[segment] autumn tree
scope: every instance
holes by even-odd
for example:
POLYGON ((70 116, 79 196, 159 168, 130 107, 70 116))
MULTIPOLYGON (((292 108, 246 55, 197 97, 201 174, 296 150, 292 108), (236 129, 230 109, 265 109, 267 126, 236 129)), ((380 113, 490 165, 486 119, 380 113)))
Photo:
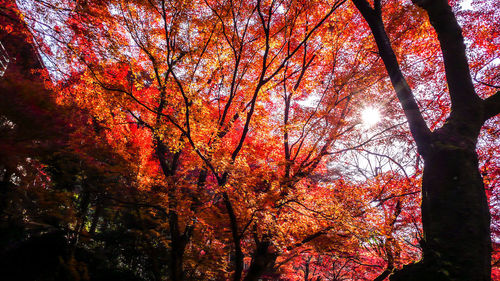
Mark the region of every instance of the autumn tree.
POLYGON ((44 3, 35 7, 40 14, 31 14, 29 18, 40 34, 41 48, 54 63, 52 70, 61 77, 59 92, 61 100, 88 110, 99 124, 109 131, 109 140, 118 151, 127 155, 127 144, 132 135, 140 137, 141 155, 137 161, 141 185, 145 192, 153 191, 165 199, 160 209, 167 210, 170 279, 177 280, 200 274, 196 268, 205 266, 194 259, 202 253, 219 259, 218 270, 212 269, 213 279, 226 270, 232 272, 234 281, 242 279, 246 257, 249 267, 244 278, 252 281, 281 263, 293 251, 311 242, 338 248, 347 243, 353 252, 360 241, 355 234, 363 228, 358 221, 360 202, 345 203, 330 193, 332 186, 325 183, 320 175, 327 172, 325 160, 349 148, 333 148, 356 127, 357 120, 349 120, 353 112, 350 107, 358 92, 372 82, 372 77, 364 74, 374 65, 364 44, 349 42, 347 38, 354 25, 349 24, 353 14, 347 10, 338 11, 343 1, 332 3, 315 2, 305 3, 290 1, 221 2, 213 1, 185 3, 180 1, 130 2, 111 1, 94 3, 44 3), (49 23, 39 18, 41 14, 54 20, 49 23), (65 55, 58 61, 56 51, 65 55), (224 222, 220 227, 210 222, 224 222))
POLYGON ((353 0, 355 5, 369 25, 378 48, 379 52, 408 121, 412 135, 425 162, 422 186, 422 219, 425 238, 421 241, 424 257, 421 262, 407 267, 393 276, 392 280, 491 280, 491 254, 490 217, 482 179, 479 170, 476 149, 477 140, 484 122, 499 113, 499 93, 483 99, 475 91, 467 60, 464 40, 461 29, 451 8, 447 1, 413 1, 414 5, 424 10, 437 35, 442 53, 451 104, 451 110, 446 121, 442 126, 431 131, 424 120, 411 89, 401 69, 383 23, 383 2, 374 0, 373 5, 363 0, 353 0))
MULTIPOLYGON (((106 280, 110 279, 131 280, 144 280, 152 275, 164 275, 160 268, 154 268, 156 262, 166 259, 167 253, 149 227, 155 219, 150 210, 154 203, 153 196, 137 192, 133 169, 122 156, 114 153, 106 138, 106 130, 85 112, 77 108, 62 106, 56 102, 36 47, 15 3, 11 1, 2 1, 0 11, 2 53, 4 65, 0 79, 0 129, 2 133, 0 140, 1 153, 0 158, 0 230, 1 236, 0 271, 4 279, 31 280, 106 280)), ((130 142, 131 151, 140 151, 130 142)))
MULTIPOLYGON (((378 63, 377 50, 352 4, 346 1, 68 1, 21 1, 24 15, 53 80, 52 93, 45 92, 37 97, 54 94, 69 116, 62 126, 71 129, 63 138, 65 147, 36 160, 45 176, 45 181, 35 183, 36 188, 49 183, 49 190, 61 190, 67 200, 48 200, 48 204, 67 206, 72 215, 61 221, 73 266, 82 278, 87 267, 91 278, 106 278, 102 273, 122 271, 129 278, 183 280, 256 280, 260 278, 278 278, 282 274, 292 278, 383 279, 404 264, 419 258, 418 186, 421 178, 420 161, 411 159, 415 151, 402 117, 388 91, 383 66, 378 63), (373 129, 361 128, 358 116, 364 105, 387 99, 383 107, 388 117, 373 129), (370 171, 363 170, 362 163, 377 159, 370 171)), ((380 2, 353 1, 372 29, 381 56, 398 93, 420 155, 425 159, 423 217, 425 236, 423 265, 439 266, 437 255, 446 261, 444 273, 456 274, 446 262, 467 262, 467 255, 456 255, 461 243, 476 250, 474 234, 483 237, 483 253, 471 251, 467 254, 488 254, 487 208, 477 173, 473 179, 462 175, 461 169, 477 169, 474 148, 483 121, 493 114, 493 98, 463 102, 465 87, 450 87, 452 114, 443 126, 447 116, 445 86, 434 82, 439 99, 426 92, 423 116, 409 88, 431 77, 445 77, 436 52, 439 45, 426 33, 429 29, 414 6, 399 9, 398 3, 384 3, 384 16, 380 2), (457 186, 476 185, 476 192, 464 188, 461 196, 440 191, 449 180, 458 180, 457 186), (437 185, 433 172, 436 166, 448 169, 437 185), (446 219, 459 209, 468 224, 446 219), (449 242, 437 235, 444 230, 456 231, 449 242), (473 216, 485 215, 476 228, 468 225, 473 216), (412 52, 412 37, 426 51, 412 52), (405 50, 410 53, 399 71, 398 61, 405 50), (467 112, 482 112, 468 119, 467 112), (478 229, 478 233, 457 230, 478 229), (465 205, 473 197, 478 202, 465 205), (389 21, 385 30, 382 19, 389 21), (446 212, 435 211, 442 206, 446 212)), ((449 85, 458 80, 455 55, 443 52, 449 85)), ((20 115, 6 107, 2 112, 10 112, 2 124, 6 129, 20 115)), ((448 33, 436 27, 444 50, 449 42, 448 33)), ((489 81, 481 80, 481 91, 487 93, 489 81)), ((479 154, 484 164, 492 149, 479 154)), ((492 69, 473 64, 480 71, 494 73, 492 69)), ((488 178, 493 176, 485 163, 482 168, 488 178)), ((4 10, 12 10, 16 3, 10 0, 4 10)), ((29 205, 25 200, 18 214, 29 205)), ((16 176, 4 177, 6 183, 16 176)), ((29 156, 18 155, 23 162, 29 156)), ((487 59, 495 54, 486 52, 487 59)))

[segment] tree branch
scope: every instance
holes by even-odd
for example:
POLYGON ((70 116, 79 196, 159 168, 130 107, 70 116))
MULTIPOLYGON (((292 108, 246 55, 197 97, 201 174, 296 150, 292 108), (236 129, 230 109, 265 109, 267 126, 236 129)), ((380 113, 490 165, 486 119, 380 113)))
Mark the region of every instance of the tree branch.
POLYGON ((491 118, 500 113, 500 91, 497 91, 497 92, 483 101, 484 107, 484 112, 483 116, 484 120, 485 121, 491 118))
POLYGON ((368 24, 371 30, 378 48, 379 54, 383 61, 400 103, 408 120, 412 135, 416 142, 420 155, 425 156, 427 151, 431 132, 427 126, 425 121, 420 112, 420 110, 411 90, 401 70, 395 54, 383 24, 380 8, 374 11, 366 0, 352 0, 355 5, 362 15, 368 24))
MULTIPOLYGON (((429 17, 429 20, 436 32, 438 37, 443 55, 446 77, 448 84, 452 106, 452 112, 458 110, 469 109, 476 104, 475 110, 479 107, 479 98, 475 92, 466 55, 466 49, 463 36, 462 31, 450 6, 446 0, 436 0, 432 1, 424 0, 413 0, 412 2, 426 11, 429 17)), ((472 116, 464 116, 464 114, 457 114, 465 118, 469 118, 472 116)))

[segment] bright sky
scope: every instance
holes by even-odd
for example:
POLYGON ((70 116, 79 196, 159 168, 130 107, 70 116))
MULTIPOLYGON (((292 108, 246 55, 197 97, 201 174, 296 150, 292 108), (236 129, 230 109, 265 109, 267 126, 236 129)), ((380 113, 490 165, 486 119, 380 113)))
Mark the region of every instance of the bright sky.
POLYGON ((470 10, 474 9, 472 7, 472 0, 463 0, 460 5, 462 9, 466 10, 470 10))
POLYGON ((368 106, 363 109, 361 113, 362 124, 366 127, 369 128, 375 125, 381 120, 381 116, 379 111, 378 109, 374 107, 368 106))

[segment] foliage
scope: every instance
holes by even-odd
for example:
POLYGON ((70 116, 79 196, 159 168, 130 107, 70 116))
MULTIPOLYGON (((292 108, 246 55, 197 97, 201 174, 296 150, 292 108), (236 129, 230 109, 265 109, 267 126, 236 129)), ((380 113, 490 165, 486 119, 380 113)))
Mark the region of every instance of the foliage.
MULTIPOLYGON (((239 280, 377 280, 423 257, 419 242, 423 238, 419 207, 422 165, 400 107, 395 100, 368 26, 349 1, 261 1, 149 1, 19 1, 21 12, 13 1, 1 0, 0 17, 15 14, 19 19, 4 26, 0 40, 7 46, 17 24, 22 24, 23 40, 39 64, 35 79, 20 68, 0 78, 4 103, 0 103, 0 178, 2 182, 1 229, 2 267, 6 275, 30 281, 35 276, 41 280, 239 280), (369 104, 381 110, 384 119, 372 128, 360 124, 360 111, 369 104), (33 261, 46 260, 27 273, 21 270, 29 252, 33 261), (44 68, 36 52, 42 53, 44 68), (56 246, 60 251, 48 254, 56 246)), ((444 124, 450 111, 439 43, 423 12, 408 2, 386 1, 383 17, 392 46, 431 130, 444 124)), ((486 98, 499 78, 493 62, 498 56, 498 44, 488 43, 498 27, 486 23, 485 17, 495 15, 487 0, 472 11, 456 10, 470 44, 471 67, 479 95, 486 98)), ((485 124, 477 149, 493 215, 493 241, 498 241, 498 116, 485 124)))

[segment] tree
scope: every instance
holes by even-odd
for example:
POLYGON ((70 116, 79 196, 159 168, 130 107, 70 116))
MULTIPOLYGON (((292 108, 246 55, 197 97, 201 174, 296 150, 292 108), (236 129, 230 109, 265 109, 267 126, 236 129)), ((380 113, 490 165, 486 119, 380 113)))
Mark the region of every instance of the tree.
POLYGON ((467 61, 464 42, 461 29, 447 1, 413 1, 414 4, 425 10, 436 33, 442 50, 446 76, 451 100, 451 112, 445 122, 440 128, 430 131, 423 117, 414 96, 401 70, 384 27, 382 16, 382 2, 376 0, 372 7, 366 0, 352 0, 370 27, 379 51, 399 100, 407 118, 420 155, 425 159, 422 187, 422 218, 424 233, 422 244, 424 257, 421 262, 407 267, 393 276, 391 280, 491 280, 491 254, 490 217, 482 178, 479 172, 477 155, 475 149, 480 130, 485 121, 499 113, 500 109, 500 94, 497 93, 483 100, 476 94, 467 61))
MULTIPOLYGON (((411 159, 414 149, 392 97, 382 106, 388 112, 383 121, 372 128, 361 127, 357 116, 365 105, 386 99, 388 86, 375 48, 354 7, 348 1, 175 1, 68 1, 21 1, 25 18, 53 79, 52 91, 25 91, 43 100, 47 96, 55 96, 59 106, 50 98, 49 115, 65 116, 62 127, 70 130, 55 138, 63 145, 44 154, 7 152, 16 157, 10 167, 23 167, 3 180, 17 190, 31 190, 28 197, 8 206, 18 217, 41 222, 36 213, 53 214, 51 226, 61 232, 63 265, 74 278, 167 280, 248 280, 287 278, 381 280, 405 264, 421 257, 416 241, 420 232, 418 187, 421 177, 420 161, 411 159), (29 165, 28 158, 36 159, 28 177, 16 182, 29 165), (43 181, 30 180, 43 175, 43 181), (63 209, 72 215, 59 215, 63 209), (364 162, 372 169, 364 171, 364 162)), ((416 8, 400 9, 395 1, 383 6, 388 22, 387 37, 395 38, 393 60, 405 50, 413 57, 401 64, 411 86, 432 77, 445 77, 436 55, 438 45, 425 33, 429 29, 416 8), (423 68, 418 59, 430 54, 434 60, 423 68), (426 46, 422 52, 408 48, 414 36, 419 47, 426 46)), ((1 109, 3 129, 32 131, 30 120, 21 122, 27 103, 19 103, 18 110, 1 109)), ((444 123, 447 112, 444 94, 435 104, 429 92, 423 106, 431 120, 431 129, 444 123)), ((417 138, 417 145, 426 162, 425 188, 429 187, 428 166, 440 154, 455 149, 448 143, 436 143, 446 151, 441 153, 417 138)), ((493 171, 495 158, 487 159, 493 148, 480 153, 489 183, 495 181, 493 171)), ((437 242, 424 249, 424 265, 429 265, 429 254, 441 249, 437 242)), ((383 30, 381 11, 359 0, 378 21, 383 30)), ((410 102, 409 116, 424 121, 416 102, 410 102)), ((38 124, 39 130, 52 126, 50 117, 38 124)), ((424 215, 426 234, 431 230, 428 210, 424 215)), ((448 141, 449 134, 423 130, 448 141)), ((4 8, 19 13, 12 0, 4 8)), ((480 76, 484 91, 491 83, 480 76)), ((27 89, 19 82, 12 89, 27 89)), ((23 228, 22 235, 29 237, 32 233, 23 228)), ((446 89, 437 82, 433 88, 446 89)), ((11 196, 1 196, 12 204, 11 196)), ((37 135, 27 143, 38 142, 37 135)), ((16 150, 29 146, 21 143, 16 150)), ((488 67, 483 72, 496 73, 488 67)))
MULTIPOLYGON (((162 239, 145 226, 156 219, 148 211, 156 200, 152 195, 145 199, 143 194, 138 194, 134 180, 133 168, 108 144, 102 127, 84 111, 74 107, 65 107, 57 103, 36 48, 14 1, 2 1, 0 7, 0 39, 7 63, 0 78, 0 129, 2 133, 0 140, 0 231, 1 235, 0 270, 3 278, 21 280, 144 280, 152 275, 164 275, 160 268, 152 268, 164 260, 167 252, 162 246, 162 239)), ((138 150, 133 143, 128 143, 132 152, 138 150)))
MULTIPOLYGON (((316 237, 334 232, 334 226, 306 226, 317 234, 311 237, 291 230, 294 222, 282 220, 288 213, 300 208, 304 228, 314 210, 306 206, 292 207, 309 188, 317 188, 317 196, 328 191, 327 187, 321 186, 312 177, 316 171, 321 169, 335 142, 354 128, 347 121, 352 93, 366 83, 360 71, 370 66, 353 59, 341 59, 345 25, 335 30, 329 19, 344 1, 339 1, 324 13, 325 2, 279 2, 274 1, 226 2, 139 1, 127 3, 117 2, 43 4, 44 9, 54 19, 50 24, 38 21, 45 39, 52 38, 65 53, 60 84, 61 99, 88 110, 103 127, 109 128, 113 146, 125 154, 124 145, 133 134, 141 134, 141 161, 136 163, 142 176, 141 184, 144 189, 152 189, 166 198, 162 206, 168 214, 170 278, 175 281, 185 278, 190 273, 197 274, 196 267, 189 264, 197 254, 186 249, 196 232, 207 231, 212 237, 198 235, 197 248, 216 240, 227 248, 217 274, 232 270, 233 280, 240 280, 243 275, 245 256, 253 256, 246 279, 253 280, 272 267, 279 252, 278 247, 287 249, 283 235, 296 236, 305 243, 287 243, 302 245, 316 237), (321 98, 315 107, 302 106, 297 102, 313 95, 321 98), (334 43, 331 48, 322 44, 319 35, 334 43), (279 233, 290 227, 290 233, 279 233), (75 8, 68 12, 67 6, 75 8)), ((315 220, 327 224, 342 224, 335 220, 315 220)), ((367 56, 362 46, 357 52, 359 57, 367 56)), ((50 56, 51 46, 42 45, 50 56)), ((307 204, 316 204, 308 196, 307 204)))

